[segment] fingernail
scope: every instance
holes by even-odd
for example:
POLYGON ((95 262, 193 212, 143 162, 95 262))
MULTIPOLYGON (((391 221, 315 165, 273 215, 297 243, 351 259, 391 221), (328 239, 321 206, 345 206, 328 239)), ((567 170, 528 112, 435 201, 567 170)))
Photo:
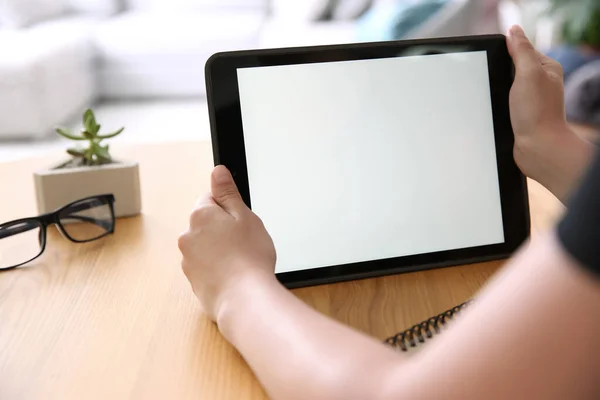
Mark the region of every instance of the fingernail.
POLYGON ((231 175, 226 167, 222 166, 218 166, 215 170, 215 179, 217 183, 222 184, 226 184, 231 182, 231 175))
POLYGON ((510 34, 515 36, 524 37, 525 35, 524 31, 523 30, 520 26, 516 25, 512 27, 510 31, 510 34))

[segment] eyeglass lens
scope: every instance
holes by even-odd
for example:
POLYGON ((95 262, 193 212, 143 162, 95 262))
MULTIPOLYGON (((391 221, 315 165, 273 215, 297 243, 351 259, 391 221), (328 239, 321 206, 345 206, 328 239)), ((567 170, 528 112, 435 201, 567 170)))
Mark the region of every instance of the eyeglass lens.
POLYGON ((59 221, 62 229, 70 238, 76 241, 88 241, 96 239, 105 235, 113 229, 114 221, 113 215, 110 204, 107 200, 96 198, 79 201, 73 204, 59 213, 59 221))
POLYGON ((25 221, 17 222, 0 226, 0 270, 10 268, 30 261, 40 255, 43 250, 45 238, 44 235, 44 228, 40 222, 33 220, 27 220, 25 221))

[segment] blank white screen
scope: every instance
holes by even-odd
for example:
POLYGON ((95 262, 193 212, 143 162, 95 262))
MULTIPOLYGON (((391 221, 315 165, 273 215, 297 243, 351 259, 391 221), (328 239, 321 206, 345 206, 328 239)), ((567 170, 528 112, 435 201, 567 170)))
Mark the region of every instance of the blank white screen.
POLYGON ((261 217, 274 241, 278 257, 276 273, 500 243, 504 242, 489 79, 486 51, 438 55, 237 69, 252 210, 261 217))

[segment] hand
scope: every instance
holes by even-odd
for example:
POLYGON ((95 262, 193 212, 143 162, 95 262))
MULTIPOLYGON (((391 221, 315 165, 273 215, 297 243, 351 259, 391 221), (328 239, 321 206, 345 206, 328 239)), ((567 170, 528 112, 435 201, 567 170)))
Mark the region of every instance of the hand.
POLYGON ((217 166, 211 176, 211 194, 201 199, 191 216, 189 230, 181 235, 178 244, 183 255, 182 268, 205 311, 212 320, 216 321, 221 310, 236 293, 237 288, 256 279, 274 279, 276 255, 273 243, 262 222, 244 203, 229 171, 224 166, 217 166))
POLYGON ((515 135, 514 157, 516 162, 524 174, 542 184, 564 202, 568 199, 570 193, 577 184, 590 162, 593 155, 593 145, 580 138, 569 128, 566 119, 564 96, 563 70, 560 64, 548 57, 536 51, 534 47, 520 27, 516 26, 511 29, 508 39, 508 47, 516 67, 516 77, 510 96, 511 119, 515 135))

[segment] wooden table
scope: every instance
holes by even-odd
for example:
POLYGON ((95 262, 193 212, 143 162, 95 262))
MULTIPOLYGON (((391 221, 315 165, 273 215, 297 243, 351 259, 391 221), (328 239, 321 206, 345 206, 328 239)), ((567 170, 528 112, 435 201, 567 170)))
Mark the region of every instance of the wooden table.
MULTIPOLYGON (((140 146, 116 151, 116 157, 140 160, 143 198, 143 216, 118 221, 115 235, 104 240, 84 245, 73 244, 55 233, 49 234, 46 254, 28 267, 0 273, 0 399, 208 399, 264 399, 265 394, 242 358, 220 335, 215 326, 203 316, 180 268, 180 255, 176 243, 178 234, 186 228, 189 214, 198 196, 207 190, 212 157, 209 143, 184 143, 140 146)), ((295 294, 319 311, 381 339, 470 298, 502 265, 501 261, 294 290, 295 294)), ((0 165, 0 221, 35 215, 32 171, 52 164, 53 160, 37 159, 0 165)), ((563 210, 556 199, 533 182, 530 186, 534 231, 548 228, 563 210)))

